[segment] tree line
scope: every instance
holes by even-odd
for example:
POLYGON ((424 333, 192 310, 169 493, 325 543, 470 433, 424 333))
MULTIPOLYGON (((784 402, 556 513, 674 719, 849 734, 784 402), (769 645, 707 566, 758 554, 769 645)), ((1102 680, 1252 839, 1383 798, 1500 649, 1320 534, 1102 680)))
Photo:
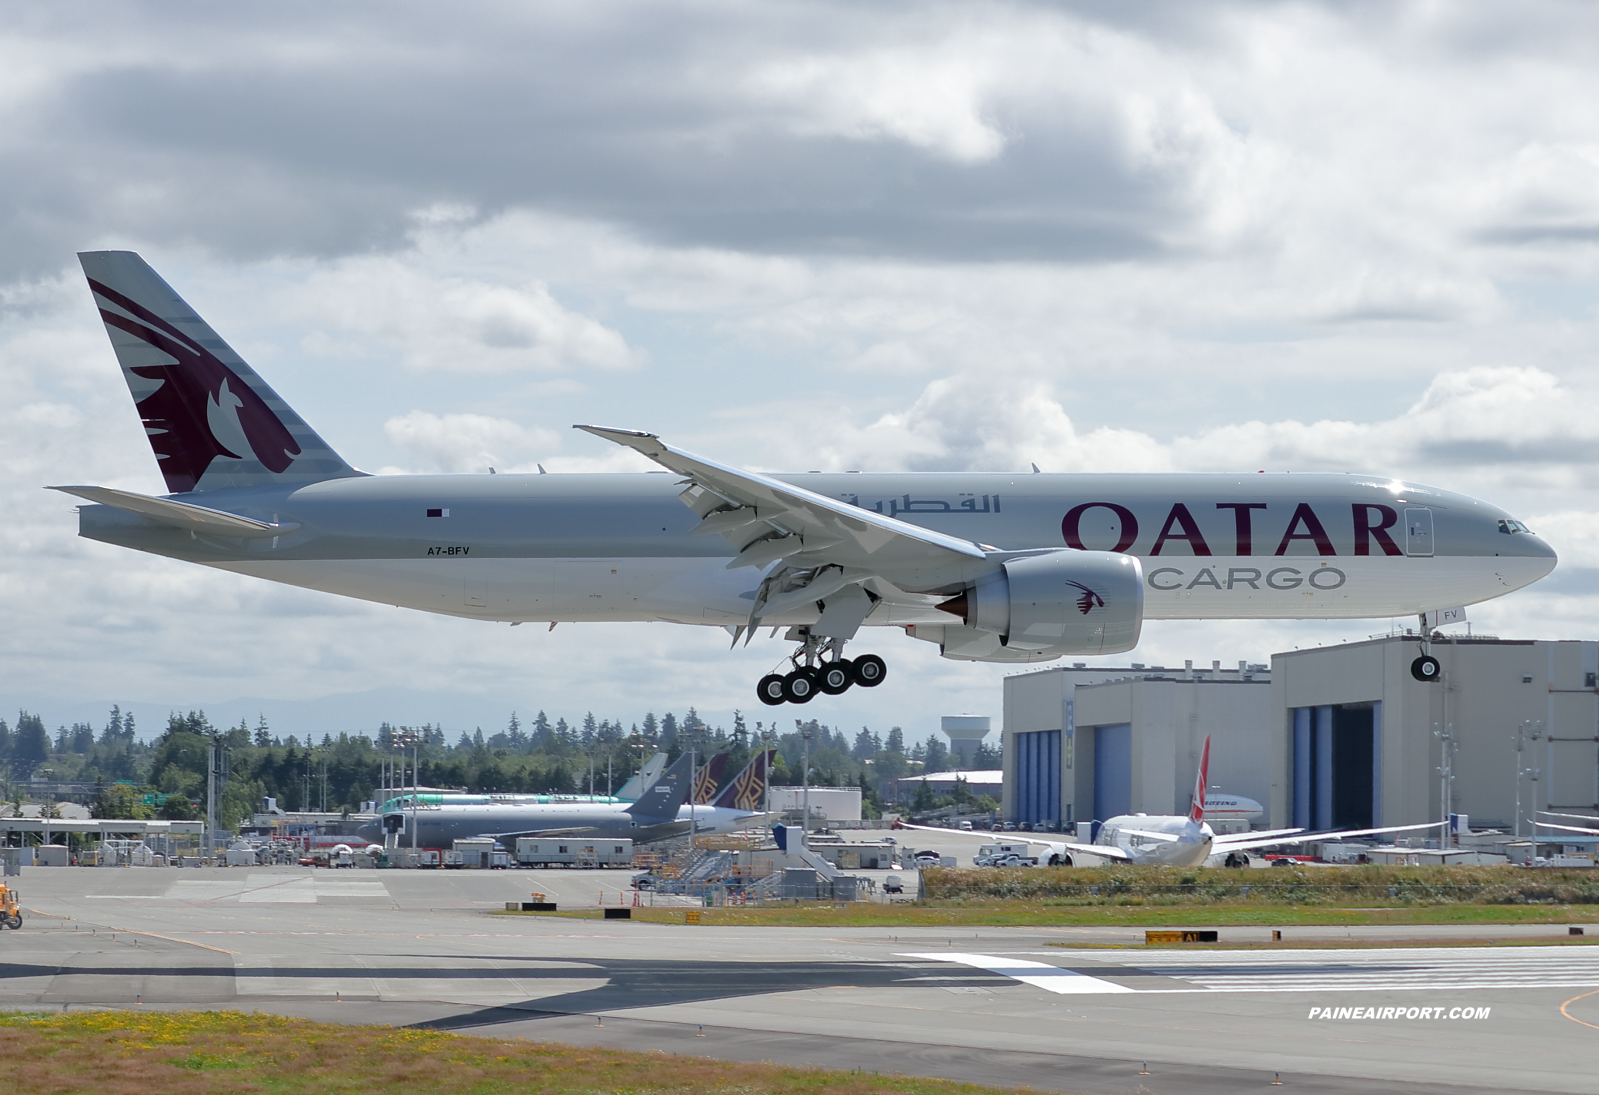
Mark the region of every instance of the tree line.
MULTIPOLYGON (((630 725, 589 713, 574 723, 539 711, 526 721, 513 711, 504 729, 485 735, 481 728, 452 736, 430 722, 417 726, 382 723, 376 734, 280 735, 261 716, 254 725, 215 727, 201 710, 173 714, 154 741, 140 740, 133 716, 113 706, 104 727, 76 724, 49 732, 37 715, 22 712, 13 727, 0 718, 0 779, 8 796, 20 799, 30 778, 96 784, 95 816, 187 818, 204 815, 211 747, 224 747, 230 772, 217 804, 223 828, 233 828, 261 808, 263 797, 275 797, 282 809, 357 812, 366 801, 381 799, 399 774, 394 766, 404 757, 404 782, 484 793, 609 793, 619 788, 654 752, 665 751, 672 762, 691 748, 704 755, 729 754, 721 779, 729 782, 764 745, 778 750, 771 774, 774 786, 799 785, 809 733, 810 783, 817 786, 860 786, 868 814, 881 810, 880 781, 950 770, 948 746, 935 735, 907 746, 902 728, 894 726, 883 736, 865 727, 852 734, 814 720, 747 724, 741 712, 734 712, 732 728, 708 725, 692 706, 685 716, 648 714, 630 725), (418 766, 410 770, 413 742, 418 766)), ((978 768, 999 768, 999 752, 984 746, 975 761, 978 768)))

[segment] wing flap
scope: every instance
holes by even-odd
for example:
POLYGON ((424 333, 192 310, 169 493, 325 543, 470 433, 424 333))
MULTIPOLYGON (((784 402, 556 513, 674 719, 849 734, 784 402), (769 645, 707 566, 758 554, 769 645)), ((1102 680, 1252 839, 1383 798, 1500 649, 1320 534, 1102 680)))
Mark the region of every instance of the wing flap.
POLYGON ((826 552, 830 561, 872 567, 884 553, 894 556, 907 552, 919 563, 983 561, 987 554, 977 544, 889 517, 760 474, 744 471, 667 445, 656 434, 580 424, 574 427, 638 452, 691 482, 683 500, 701 517, 704 530, 744 535, 757 531, 760 522, 789 537, 759 538, 747 544, 732 565, 760 565, 799 553, 826 552))

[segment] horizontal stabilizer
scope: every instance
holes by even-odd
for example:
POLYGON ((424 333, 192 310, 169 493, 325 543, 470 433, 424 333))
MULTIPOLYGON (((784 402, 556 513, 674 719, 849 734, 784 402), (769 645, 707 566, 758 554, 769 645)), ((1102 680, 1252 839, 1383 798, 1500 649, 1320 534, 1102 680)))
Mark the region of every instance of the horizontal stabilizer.
POLYGON ((162 524, 192 532, 246 538, 276 537, 297 528, 295 524, 272 524, 194 504, 108 488, 91 486, 52 486, 47 488, 139 515, 162 524))

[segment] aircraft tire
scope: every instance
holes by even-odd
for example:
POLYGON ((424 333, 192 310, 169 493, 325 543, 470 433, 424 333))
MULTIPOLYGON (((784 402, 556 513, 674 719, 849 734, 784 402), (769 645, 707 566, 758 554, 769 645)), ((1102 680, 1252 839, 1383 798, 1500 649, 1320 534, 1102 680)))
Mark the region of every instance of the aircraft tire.
POLYGON ((1430 655, 1422 655, 1411 662, 1410 671, 1413 678, 1424 683, 1431 683, 1437 681, 1441 674, 1441 665, 1438 660, 1430 655))
POLYGON ((853 663, 855 683, 863 687, 875 687, 883 682, 886 676, 886 663, 878 656, 874 654, 867 654, 855 659, 853 663))
POLYGON ((826 663, 821 667, 818 677, 818 685, 821 691, 829 695, 838 695, 844 693, 855 683, 854 668, 852 661, 848 659, 841 659, 837 661, 826 663))
POLYGON ((766 705, 776 706, 786 702, 786 691, 784 685, 784 676, 777 674, 768 674, 759 681, 757 687, 758 698, 766 705))
POLYGON ((818 686, 818 675, 815 670, 808 667, 801 667, 791 672, 783 678, 785 699, 790 703, 805 704, 814 699, 820 690, 818 686))

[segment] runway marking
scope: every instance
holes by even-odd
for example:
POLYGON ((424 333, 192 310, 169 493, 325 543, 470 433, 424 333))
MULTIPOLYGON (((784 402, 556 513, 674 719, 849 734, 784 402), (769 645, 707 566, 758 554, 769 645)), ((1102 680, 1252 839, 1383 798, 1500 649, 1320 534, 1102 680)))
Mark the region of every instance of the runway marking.
POLYGON ((1599 1025, 1575 1018, 1567 1010, 1568 1006, 1582 999, 1595 995, 1599 995, 1599 989, 1597 989, 1571 998, 1562 1003, 1560 1007, 1560 1013, 1573 1022, 1595 1029, 1599 1029, 1599 1025))
POLYGON ((933 961, 956 963, 986 970, 1059 994, 1099 994, 1136 992, 1134 989, 1046 963, 989 955, 943 952, 903 953, 896 956, 933 961))
POLYGON ((1152 975, 1193 984, 1195 989, 1149 988, 1142 992, 1275 992, 1473 990, 1500 988, 1599 987, 1599 951, 1585 948, 1542 949, 1512 948, 1410 948, 1378 951, 1339 952, 1317 951, 1151 953, 1118 960, 1100 952, 1064 952, 1062 958, 1152 975))

